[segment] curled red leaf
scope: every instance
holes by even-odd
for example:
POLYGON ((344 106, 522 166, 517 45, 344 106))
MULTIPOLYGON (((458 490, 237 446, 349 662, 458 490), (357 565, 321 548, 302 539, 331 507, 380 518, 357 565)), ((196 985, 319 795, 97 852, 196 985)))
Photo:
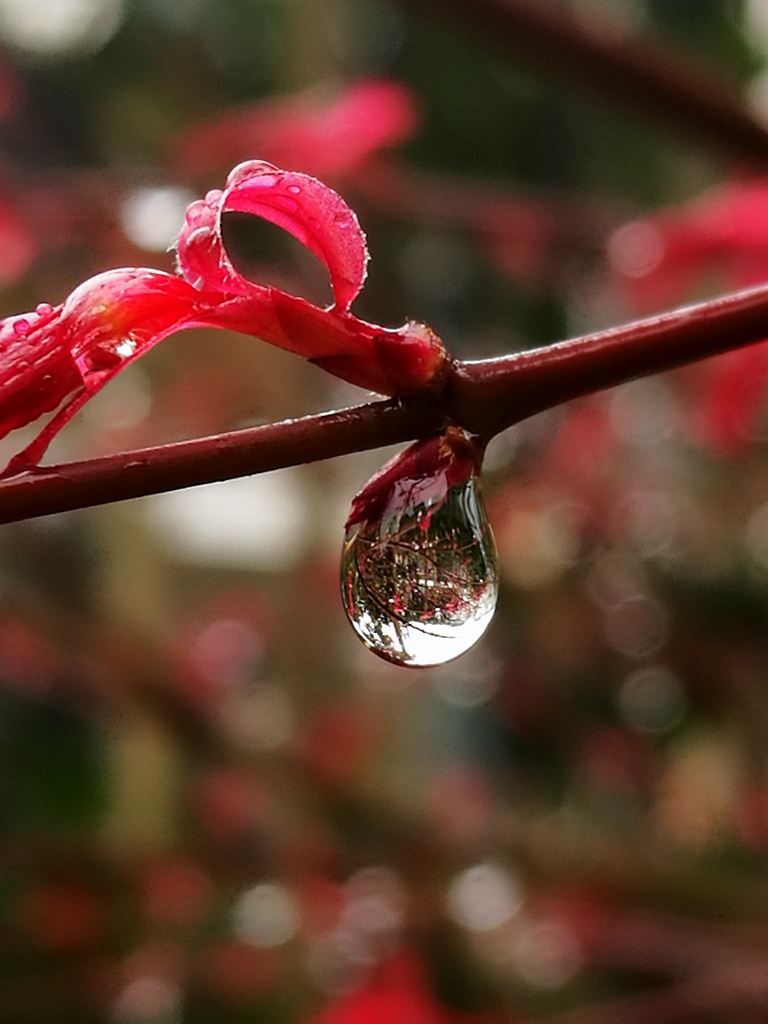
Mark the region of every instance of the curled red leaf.
POLYGON ((337 193, 307 174, 285 171, 261 161, 249 161, 233 169, 223 191, 215 190, 190 205, 178 241, 178 275, 146 268, 123 268, 98 274, 76 288, 61 307, 39 306, 36 311, 0 321, 0 437, 48 412, 56 413, 32 442, 9 463, 6 474, 36 465, 51 440, 80 407, 120 370, 171 333, 190 327, 226 328, 249 334, 313 361, 335 375, 373 391, 389 395, 414 393, 438 383, 448 363, 441 342, 426 325, 410 321, 396 330, 360 320, 349 310, 364 281, 368 256, 364 236, 354 213, 337 193), (232 210, 264 218, 290 233, 319 259, 328 271, 334 302, 324 309, 280 289, 248 280, 231 262, 222 237, 222 216, 232 210))

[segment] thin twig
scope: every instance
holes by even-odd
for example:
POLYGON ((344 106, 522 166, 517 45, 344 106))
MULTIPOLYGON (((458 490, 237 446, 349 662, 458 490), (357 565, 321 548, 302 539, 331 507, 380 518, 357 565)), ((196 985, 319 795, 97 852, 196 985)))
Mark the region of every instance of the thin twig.
POLYGON ((429 435, 450 420, 485 438, 540 411, 585 394, 763 340, 768 334, 768 284, 650 318, 544 347, 496 359, 454 364, 443 393, 402 402, 390 400, 189 441, 39 469, 0 480, 0 522, 14 521, 307 463, 429 435))
POLYGON ((423 0, 417 5, 401 0, 409 12, 427 10, 438 16, 449 15, 473 26, 497 47, 512 51, 523 60, 536 62, 548 73, 561 73, 586 84, 610 101, 621 101, 664 122, 677 133, 696 139, 710 149, 735 160, 765 167, 768 163, 768 130, 746 110, 734 88, 716 76, 656 44, 618 34, 597 18, 576 18, 563 5, 537 0, 423 0))

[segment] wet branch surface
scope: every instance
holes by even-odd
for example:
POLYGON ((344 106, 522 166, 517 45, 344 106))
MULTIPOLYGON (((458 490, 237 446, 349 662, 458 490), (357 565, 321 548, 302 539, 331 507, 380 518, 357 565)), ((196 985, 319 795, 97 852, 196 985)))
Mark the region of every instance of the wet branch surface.
POLYGON ((308 463, 430 435, 450 421, 486 439, 532 415, 580 396, 760 341, 768 336, 768 284, 678 310, 543 347, 491 360, 454 363, 442 393, 402 401, 388 400, 203 438, 38 469, 0 480, 0 522, 10 522, 308 463))

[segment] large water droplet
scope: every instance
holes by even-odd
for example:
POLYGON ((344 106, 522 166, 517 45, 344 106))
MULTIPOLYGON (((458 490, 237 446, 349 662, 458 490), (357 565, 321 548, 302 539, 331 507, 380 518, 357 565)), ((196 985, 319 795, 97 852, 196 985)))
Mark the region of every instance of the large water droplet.
POLYGON ((381 518, 353 523, 348 527, 342 554, 341 575, 342 597, 349 620, 365 644, 381 658, 402 666, 424 667, 442 664, 464 653, 482 636, 494 613, 498 590, 495 546, 476 474, 448 487, 444 470, 424 477, 398 479, 381 518))

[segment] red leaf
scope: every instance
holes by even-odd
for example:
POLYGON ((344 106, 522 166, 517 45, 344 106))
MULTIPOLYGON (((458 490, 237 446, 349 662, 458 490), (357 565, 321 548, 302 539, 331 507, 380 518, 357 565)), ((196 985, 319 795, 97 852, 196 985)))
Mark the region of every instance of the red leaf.
POLYGON ((328 269, 337 310, 346 310, 360 290, 366 273, 367 253, 364 236, 354 213, 337 193, 312 177, 301 173, 283 171, 264 161, 249 161, 238 166, 230 173, 224 192, 211 191, 204 201, 191 204, 179 238, 178 253, 180 273, 198 289, 263 297, 270 289, 249 281, 236 271, 225 250, 221 230, 221 217, 224 212, 235 211, 254 214, 286 230, 315 254, 328 269))
POLYGON ((107 271, 81 284, 60 307, 39 306, 35 313, 7 318, 0 326, 0 437, 50 411, 58 411, 29 445, 10 462, 5 474, 29 468, 38 462, 53 437, 85 402, 120 370, 172 332, 194 326, 227 328, 244 332, 315 361, 330 372, 366 388, 387 394, 410 394, 436 384, 448 363, 440 340, 424 325, 412 321, 395 330, 362 321, 348 311, 365 278, 367 255, 364 237, 355 215, 339 195, 315 179, 301 173, 284 171, 262 161, 251 161, 234 168, 223 191, 215 190, 189 206, 178 244, 179 277, 159 270, 129 268, 107 271), (257 215, 288 231, 318 257, 328 270, 335 304, 324 310, 297 296, 249 280, 236 270, 225 249, 221 227, 222 215, 229 210, 257 215))

